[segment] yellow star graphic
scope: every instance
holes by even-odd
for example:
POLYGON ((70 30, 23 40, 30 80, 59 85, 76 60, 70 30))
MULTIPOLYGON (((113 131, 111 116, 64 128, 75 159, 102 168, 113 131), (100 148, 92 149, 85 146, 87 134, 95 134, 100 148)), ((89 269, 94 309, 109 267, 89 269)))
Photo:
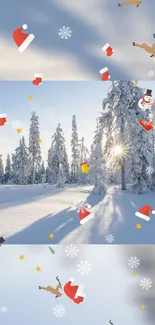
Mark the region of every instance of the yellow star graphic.
POLYGON ((119 165, 115 168, 118 170, 122 167, 119 165))
POLYGON ((136 274, 135 270, 134 272, 133 270, 132 275, 135 276, 136 274))
POLYGON ((145 305, 143 303, 141 306, 141 309, 145 309, 145 305))
POLYGON ((33 99, 33 96, 29 96, 28 99, 31 100, 33 99))
POLYGON ((136 227, 138 230, 142 228, 141 224, 136 224, 136 227))
POLYGON ((37 272, 40 272, 41 271, 41 267, 37 266, 36 269, 37 272))
POLYGON ((38 142, 41 143, 42 143, 42 139, 39 139, 38 142))
POLYGON ((137 86, 136 82, 133 82, 132 86, 135 87, 137 86))
POLYGON ((24 255, 20 255, 19 259, 22 260, 24 260, 24 255))
POLYGON ((16 128, 16 132, 19 133, 17 134, 22 133, 22 128, 18 128, 17 130, 16 128))
POLYGON ((50 233, 49 236, 50 239, 54 238, 54 233, 50 233))

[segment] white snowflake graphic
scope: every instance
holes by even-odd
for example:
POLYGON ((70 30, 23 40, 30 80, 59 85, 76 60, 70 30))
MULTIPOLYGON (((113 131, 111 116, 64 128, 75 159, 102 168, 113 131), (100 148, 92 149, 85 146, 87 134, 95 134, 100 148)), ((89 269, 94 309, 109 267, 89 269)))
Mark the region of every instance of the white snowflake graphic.
POLYGON ((77 256, 79 251, 76 245, 71 244, 67 246, 65 250, 65 252, 67 256, 73 258, 77 256))
POLYGON ((152 166, 148 166, 146 169, 146 173, 149 177, 150 176, 153 174, 154 170, 152 166))
POLYGON ((21 128, 21 124, 19 120, 14 120, 12 123, 12 128, 15 129, 21 128))
POLYGON ((140 259, 135 256, 136 257, 130 257, 130 259, 128 261, 128 265, 132 268, 137 268, 140 264, 140 259))
POLYGON ((71 27, 63 26, 59 29, 58 35, 59 35, 61 39, 65 39, 66 40, 70 38, 71 38, 72 34, 72 30, 69 28, 71 27))
POLYGON ((154 76, 155 73, 154 70, 149 70, 148 73, 148 75, 150 78, 154 76))
POLYGON ((142 289, 146 289, 147 290, 151 288, 152 286, 152 281, 148 278, 143 278, 140 282, 140 286, 142 289))
POLYGON ((66 310, 64 306, 60 304, 61 305, 55 305, 57 306, 53 307, 53 313, 55 316, 60 318, 64 316, 66 312, 66 310))
POLYGON ((3 305, 5 306, 3 306, 0 308, 1 312, 6 313, 8 311, 7 306, 3 305))
POLYGON ((82 275, 87 275, 91 272, 92 268, 91 264, 86 260, 84 261, 79 261, 81 262, 77 264, 77 270, 80 274, 80 275, 84 276, 82 275))
POLYGON ((109 243, 113 243, 115 238, 114 237, 112 234, 108 234, 106 237, 106 241, 109 243))

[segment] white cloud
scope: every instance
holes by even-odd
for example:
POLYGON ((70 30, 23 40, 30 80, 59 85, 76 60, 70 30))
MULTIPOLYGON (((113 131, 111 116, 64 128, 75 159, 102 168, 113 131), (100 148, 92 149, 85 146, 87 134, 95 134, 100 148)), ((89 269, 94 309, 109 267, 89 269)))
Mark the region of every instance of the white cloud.
POLYGON ((89 25, 96 33, 101 42, 97 40, 96 42, 87 48, 87 52, 91 53, 97 57, 95 59, 102 58, 112 65, 114 70, 120 68, 120 71, 123 70, 124 75, 129 74, 133 79, 133 73, 136 80, 144 80, 148 79, 148 71, 152 69, 153 61, 145 51, 141 49, 133 47, 132 43, 133 41, 141 43, 145 42, 151 45, 155 42, 152 36, 154 31, 152 27, 153 25, 150 20, 150 16, 146 12, 142 4, 140 9, 133 6, 126 6, 121 8, 117 8, 117 1, 110 5, 108 4, 110 0, 92 0, 86 1, 80 0, 72 3, 70 0, 49 0, 50 3, 54 1, 57 6, 64 8, 69 12, 81 18, 84 23, 89 25), (106 57, 102 50, 104 40, 111 44, 115 51, 113 57, 110 58, 106 57))
POLYGON ((24 53, 19 53, 18 48, 16 48, 16 45, 12 44, 4 38, 0 38, 0 42, 1 54, 0 63, 1 79, 6 80, 32 80, 35 73, 42 73, 44 80, 91 80, 95 77, 77 60, 76 60, 74 56, 60 52, 55 53, 54 51, 46 52, 37 48, 38 47, 33 47, 33 43, 24 53))

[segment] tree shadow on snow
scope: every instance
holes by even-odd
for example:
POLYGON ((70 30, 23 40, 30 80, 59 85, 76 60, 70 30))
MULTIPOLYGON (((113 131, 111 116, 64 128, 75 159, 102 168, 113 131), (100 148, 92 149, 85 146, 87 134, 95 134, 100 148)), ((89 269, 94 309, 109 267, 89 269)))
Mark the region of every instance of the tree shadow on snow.
POLYGON ((80 226, 78 215, 76 210, 70 211, 68 210, 71 208, 67 208, 54 215, 50 214, 35 222, 29 226, 15 234, 11 236, 6 239, 5 244, 24 244, 22 245, 31 244, 50 244, 52 245, 57 244, 71 232, 75 230, 76 228, 80 226), (55 238, 51 239, 49 238, 49 233, 54 233, 55 238))
POLYGON ((9 188, 4 192, 5 191, 1 192, 0 190, 0 202, 4 202, 2 203, 0 203, 0 210, 3 209, 13 207, 19 205, 19 206, 23 204, 30 203, 35 201, 39 201, 41 199, 59 194, 59 193, 68 189, 67 187, 65 188, 58 188, 54 187, 48 188, 42 188, 36 187, 34 193, 33 191, 33 187, 29 188, 29 191, 27 191, 27 187, 22 187, 18 193, 18 195, 17 197, 16 190, 16 189, 9 191, 9 188))
POLYGON ((140 195, 136 195, 129 191, 118 191, 116 190, 111 197, 112 199, 113 209, 111 213, 113 220, 110 226, 107 230, 106 235, 110 233, 114 235, 115 239, 114 244, 155 244, 154 228, 155 230, 155 218, 152 217, 150 221, 148 222, 142 219, 135 216, 135 212, 139 210, 143 205, 151 205, 151 197, 149 192, 140 195), (138 230, 136 227, 137 223, 141 224, 142 228, 138 230))
MULTIPOLYGON (((9 237, 5 239, 5 244, 19 244, 23 245, 30 244, 28 245, 35 244, 57 244, 61 242, 68 235, 79 227, 81 227, 77 209, 71 210, 71 207, 69 207, 56 214, 50 214, 35 222, 24 229, 9 237), (54 233, 55 238, 51 239, 49 238, 49 233, 54 233)), ((101 201, 103 197, 101 196, 95 196, 90 194, 86 201, 93 207, 101 201)), ((76 238, 74 238, 75 245, 77 242, 76 238)))

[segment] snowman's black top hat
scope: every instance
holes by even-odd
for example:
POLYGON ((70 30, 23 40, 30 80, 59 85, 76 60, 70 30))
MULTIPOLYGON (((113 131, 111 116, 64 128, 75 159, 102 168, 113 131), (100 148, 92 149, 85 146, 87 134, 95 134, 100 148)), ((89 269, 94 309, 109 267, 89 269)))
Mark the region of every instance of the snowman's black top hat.
POLYGON ((152 90, 148 89, 147 90, 145 96, 152 96, 152 90))

